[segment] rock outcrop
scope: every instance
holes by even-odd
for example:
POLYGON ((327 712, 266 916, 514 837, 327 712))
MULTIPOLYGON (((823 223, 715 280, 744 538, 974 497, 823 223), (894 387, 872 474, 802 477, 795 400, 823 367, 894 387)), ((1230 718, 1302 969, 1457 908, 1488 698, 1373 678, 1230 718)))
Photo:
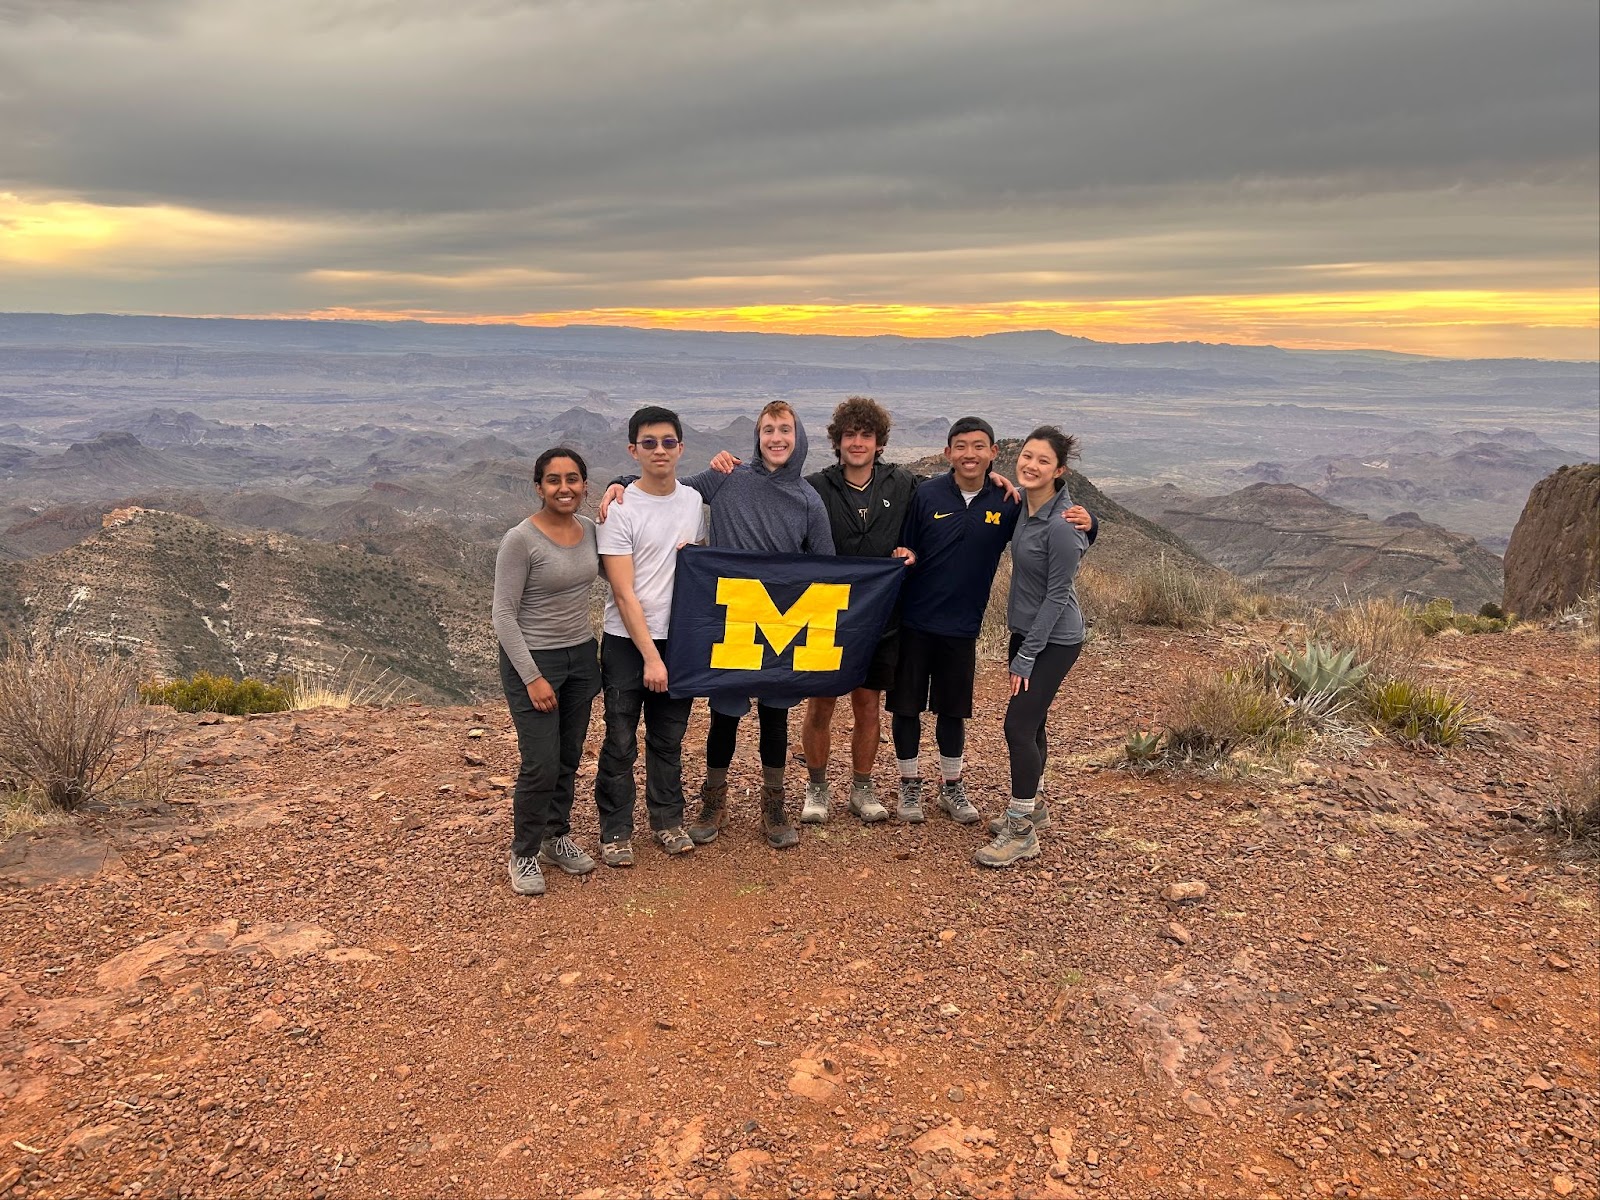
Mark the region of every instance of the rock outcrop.
POLYGON ((1193 496, 1168 485, 1119 494, 1130 509, 1175 532, 1217 565, 1266 590, 1324 602, 1346 595, 1384 595, 1421 602, 1444 597, 1460 609, 1474 610, 1501 592, 1500 561, 1472 539, 1424 521, 1414 512, 1398 513, 1381 522, 1333 504, 1305 489, 1291 484, 1260 483, 1220 497, 1193 496))
POLYGON ((1600 584, 1600 464, 1589 463, 1557 469, 1533 487, 1511 537, 1505 559, 1504 608, 1528 619, 1563 609, 1600 584))

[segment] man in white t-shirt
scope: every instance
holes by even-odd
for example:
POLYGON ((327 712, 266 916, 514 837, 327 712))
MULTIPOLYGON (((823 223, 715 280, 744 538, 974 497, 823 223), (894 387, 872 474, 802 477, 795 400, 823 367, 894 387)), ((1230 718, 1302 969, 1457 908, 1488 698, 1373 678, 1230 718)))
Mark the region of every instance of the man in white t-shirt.
POLYGON ((600 859, 610 867, 633 865, 632 837, 636 790, 633 769, 638 756, 637 731, 641 713, 645 724, 646 808, 654 839, 668 855, 688 853, 694 845, 683 828, 684 802, 681 774, 681 749, 693 701, 669 697, 665 652, 679 547, 704 541, 708 532, 703 499, 698 492, 678 484, 675 470, 683 452, 682 424, 676 413, 654 405, 636 411, 629 420, 629 454, 639 463, 640 478, 626 489, 626 502, 613 507, 606 522, 598 526, 598 552, 612 592, 606 603, 600 656, 604 699, 605 732, 594 790, 600 819, 600 859))

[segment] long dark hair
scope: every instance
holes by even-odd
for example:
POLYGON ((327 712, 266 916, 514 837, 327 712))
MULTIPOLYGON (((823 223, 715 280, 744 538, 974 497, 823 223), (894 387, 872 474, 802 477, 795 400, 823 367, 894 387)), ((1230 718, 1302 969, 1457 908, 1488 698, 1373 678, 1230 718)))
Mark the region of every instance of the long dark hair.
MULTIPOLYGON (((1032 440, 1044 440, 1050 446, 1057 459, 1058 465, 1065 467, 1071 458, 1076 458, 1078 454, 1078 439, 1072 435, 1065 434, 1053 425, 1044 425, 1037 428, 1023 439, 1023 445, 1032 440)), ((1053 480, 1055 489, 1058 493, 1065 485, 1065 473, 1053 480)))

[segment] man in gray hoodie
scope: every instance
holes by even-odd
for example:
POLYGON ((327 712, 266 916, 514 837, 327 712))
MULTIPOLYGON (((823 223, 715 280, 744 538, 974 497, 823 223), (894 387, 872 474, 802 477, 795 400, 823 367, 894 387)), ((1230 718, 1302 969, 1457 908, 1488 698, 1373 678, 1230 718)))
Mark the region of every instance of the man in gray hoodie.
MULTIPOLYGON (((820 496, 801 476, 809 444, 803 424, 788 403, 774 400, 758 414, 753 460, 725 473, 711 469, 679 481, 702 495, 711 509, 710 546, 768 553, 835 554, 828 517, 820 496)), ((693 843, 704 844, 714 841, 726 819, 727 773, 736 745, 739 720, 751 708, 748 696, 721 693, 710 696, 711 723, 706 746, 707 774, 701 790, 701 810, 688 832, 693 843)), ((788 710, 805 697, 761 700, 755 704, 760 730, 760 757, 763 769, 762 820, 767 843, 778 850, 798 845, 799 835, 787 814, 784 780, 788 751, 788 710)), ((610 503, 619 501, 626 478, 608 487, 598 516, 603 523, 610 503)))

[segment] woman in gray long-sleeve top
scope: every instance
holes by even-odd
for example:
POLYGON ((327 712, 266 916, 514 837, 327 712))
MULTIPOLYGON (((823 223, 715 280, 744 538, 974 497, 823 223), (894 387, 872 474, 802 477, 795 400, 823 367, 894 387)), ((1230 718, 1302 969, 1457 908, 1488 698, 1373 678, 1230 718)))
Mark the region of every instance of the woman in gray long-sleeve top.
POLYGON ((1006 815, 993 825, 994 841, 976 852, 976 861, 983 866, 1007 866, 1040 853, 1035 823, 1045 823, 1037 795, 1047 752, 1046 722, 1050 706, 1083 646, 1084 624, 1075 591, 1075 575, 1088 543, 1084 533, 1058 517, 1072 502, 1064 485, 1067 460, 1075 452, 1075 440, 1049 425, 1031 432, 1018 453, 1017 480, 1023 492, 1023 510, 1012 537, 1012 577, 1007 613, 1010 635, 1010 699, 1003 722, 1010 760, 1011 796, 1006 815))
POLYGON ((587 467, 579 453, 560 446, 542 453, 535 464, 535 485, 543 506, 504 535, 497 554, 492 619, 498 641, 501 681, 518 739, 520 766, 513 792, 513 838, 509 856, 510 885, 521 895, 542 895, 546 888, 540 863, 557 866, 569 874, 587 874, 596 864, 569 836, 576 775, 590 721, 591 702, 601 689, 597 647, 590 616, 590 591, 599 569, 594 523, 577 513, 586 489, 587 467))

